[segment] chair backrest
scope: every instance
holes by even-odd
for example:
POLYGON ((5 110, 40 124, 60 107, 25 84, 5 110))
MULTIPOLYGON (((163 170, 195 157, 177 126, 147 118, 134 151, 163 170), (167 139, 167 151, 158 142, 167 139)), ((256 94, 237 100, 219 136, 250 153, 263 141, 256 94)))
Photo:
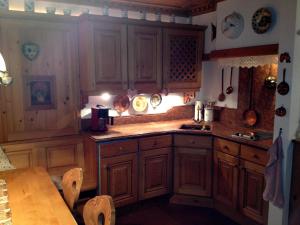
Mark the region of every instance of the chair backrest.
POLYGON ((83 216, 85 225, 115 225, 115 209, 113 201, 111 197, 112 196, 105 195, 101 195, 103 196, 97 196, 89 200, 85 205, 83 211, 83 216), (100 218, 103 214, 104 224, 100 223, 100 218))
POLYGON ((79 197, 80 192, 83 180, 83 173, 81 168, 75 168, 66 172, 63 176, 62 182, 62 186, 64 198, 70 209, 73 210, 74 205, 77 201, 79 197))

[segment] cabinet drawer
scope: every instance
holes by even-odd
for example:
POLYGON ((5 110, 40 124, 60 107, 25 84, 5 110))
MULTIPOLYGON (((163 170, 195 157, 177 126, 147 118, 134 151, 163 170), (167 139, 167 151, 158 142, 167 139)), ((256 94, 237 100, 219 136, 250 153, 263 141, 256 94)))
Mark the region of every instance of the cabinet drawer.
POLYGON ((212 137, 206 136, 185 135, 184 135, 175 135, 174 137, 174 141, 175 147, 187 147, 198 148, 211 149, 212 147, 212 137))
POLYGON ((222 152, 235 156, 238 156, 239 154, 240 148, 240 144, 231 141, 223 140, 225 139, 215 138, 214 145, 215 149, 222 152))
POLYGON ((170 147, 172 144, 172 136, 170 135, 165 135, 161 136, 157 136, 144 138, 139 139, 140 149, 140 150, 145 151, 143 150, 157 149, 166 147, 170 147))
POLYGON ((104 158, 122 155, 125 154, 137 152, 138 148, 138 143, 136 139, 132 139, 134 140, 128 140, 112 142, 110 143, 100 144, 100 153, 102 158, 104 158))
POLYGON ((241 145, 241 158, 253 162, 263 165, 266 165, 269 159, 269 157, 266 151, 256 148, 244 145, 241 145))

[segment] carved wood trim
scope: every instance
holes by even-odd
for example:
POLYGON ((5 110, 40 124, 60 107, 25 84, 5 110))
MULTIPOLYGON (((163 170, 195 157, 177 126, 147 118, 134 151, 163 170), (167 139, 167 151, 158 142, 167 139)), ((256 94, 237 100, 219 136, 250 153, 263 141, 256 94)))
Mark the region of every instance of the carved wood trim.
MULTIPOLYGON (((159 3, 145 3, 137 1, 127 0, 109 0, 111 1, 105 0, 46 0, 51 2, 66 3, 82 5, 87 5, 99 7, 104 7, 102 6, 107 5, 111 8, 124 9, 136 11, 145 11, 153 13, 159 12, 163 14, 175 15, 180 16, 186 16, 193 15, 193 16, 206 13, 211 12, 216 10, 216 6, 218 2, 225 1, 223 0, 207 0, 195 1, 198 3, 191 3, 187 1, 180 6, 176 6, 171 4, 166 3, 164 0, 159 3)), ((46 1, 44 0, 36 0, 39 1, 46 1)), ((168 1, 171 2, 173 1, 168 1)))

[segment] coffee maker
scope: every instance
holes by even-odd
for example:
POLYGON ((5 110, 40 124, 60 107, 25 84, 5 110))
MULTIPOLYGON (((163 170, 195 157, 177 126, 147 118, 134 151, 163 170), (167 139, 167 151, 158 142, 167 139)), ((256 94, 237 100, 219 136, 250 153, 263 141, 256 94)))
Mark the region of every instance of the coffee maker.
POLYGON ((113 125, 113 117, 110 117, 109 114, 109 108, 105 107, 101 105, 96 105, 98 106, 94 107, 90 110, 92 110, 91 116, 92 114, 91 121, 91 130, 93 131, 104 132, 108 130, 107 124, 108 125, 113 125))

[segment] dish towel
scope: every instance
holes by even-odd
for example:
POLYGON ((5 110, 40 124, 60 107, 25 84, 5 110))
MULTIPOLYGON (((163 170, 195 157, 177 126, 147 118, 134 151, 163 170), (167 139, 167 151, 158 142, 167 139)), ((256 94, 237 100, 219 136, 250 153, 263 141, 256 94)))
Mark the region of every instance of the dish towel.
POLYGON ((270 158, 265 170, 265 176, 266 186, 263 194, 263 198, 265 201, 269 201, 273 203, 276 207, 282 208, 284 205, 284 198, 282 186, 283 185, 282 180, 282 167, 283 153, 282 140, 281 133, 268 151, 270 158))

